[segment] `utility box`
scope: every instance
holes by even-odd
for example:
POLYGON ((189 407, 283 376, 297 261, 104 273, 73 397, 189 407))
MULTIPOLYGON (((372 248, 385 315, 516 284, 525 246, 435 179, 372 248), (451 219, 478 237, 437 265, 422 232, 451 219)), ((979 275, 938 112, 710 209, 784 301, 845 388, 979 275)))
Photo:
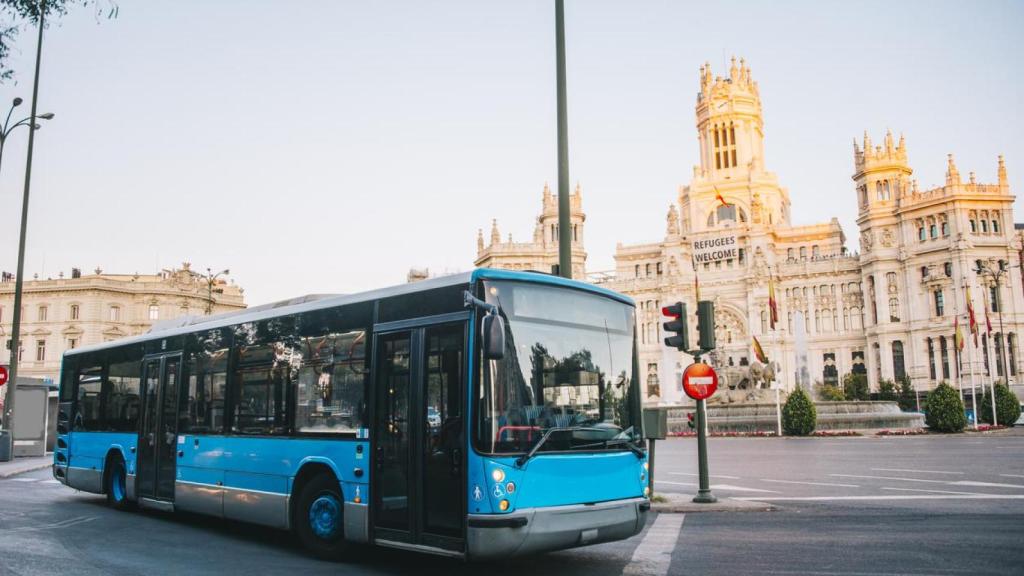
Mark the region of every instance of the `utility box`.
POLYGON ((666 438, 668 430, 667 417, 667 410, 663 410, 658 408, 645 408, 643 411, 644 435, 646 439, 650 439, 657 440, 666 438))
POLYGON ((13 440, 13 457, 34 456, 44 456, 46 452, 47 439, 49 426, 49 399, 51 386, 42 380, 31 378, 18 378, 17 386, 14 391, 16 395, 16 414, 14 419, 13 440))

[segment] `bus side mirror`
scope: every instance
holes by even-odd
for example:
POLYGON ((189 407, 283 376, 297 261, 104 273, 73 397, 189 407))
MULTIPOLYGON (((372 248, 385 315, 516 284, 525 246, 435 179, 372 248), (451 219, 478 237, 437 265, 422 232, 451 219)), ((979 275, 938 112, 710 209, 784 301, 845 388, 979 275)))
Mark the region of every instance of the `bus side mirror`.
POLYGON ((484 316, 482 320, 482 343, 485 359, 490 360, 499 360, 504 358, 505 348, 505 331, 503 318, 496 313, 491 312, 484 316))

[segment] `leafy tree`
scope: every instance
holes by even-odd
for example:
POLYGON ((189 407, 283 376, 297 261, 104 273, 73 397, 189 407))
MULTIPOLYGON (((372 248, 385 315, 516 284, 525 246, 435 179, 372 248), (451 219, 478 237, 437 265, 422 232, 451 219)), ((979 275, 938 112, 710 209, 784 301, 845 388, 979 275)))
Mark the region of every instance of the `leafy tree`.
POLYGON ((911 411, 916 409, 917 405, 916 391, 908 377, 904 377, 900 382, 899 398, 898 401, 902 411, 911 411))
POLYGON ((843 389, 838 386, 835 386, 826 384, 822 384, 817 387, 817 391, 820 398, 825 401, 842 401, 846 400, 843 389))
POLYGON ((861 374, 849 373, 844 376, 843 381, 843 390, 846 400, 854 400, 865 401, 870 400, 870 392, 866 374, 861 374))
POLYGON ((803 436, 809 435, 814 431, 816 424, 816 409, 805 391, 801 388, 798 388, 791 393, 784 406, 782 416, 784 432, 788 435, 803 436))
POLYGON ((110 7, 108 11, 104 6, 100 6, 102 0, 0 0, 0 82, 10 80, 14 74, 8 63, 11 49, 23 25, 29 24, 33 25, 38 22, 41 11, 41 6, 45 6, 46 22, 50 22, 52 18, 64 16, 68 11, 70 7, 94 5, 98 16, 103 11, 108 19, 116 18, 118 11, 118 6, 111 0, 104 0, 102 3, 110 7))
POLYGON ((897 401, 899 396, 895 383, 892 380, 884 379, 879 382, 879 387, 878 398, 882 401, 897 401))
POLYGON ((964 407, 958 392, 944 381, 928 395, 926 405, 926 424, 931 430, 939 432, 961 432, 967 423, 964 407))
MULTIPOLYGON (((996 402, 996 411, 997 421, 999 425, 1013 426, 1021 413, 1019 399, 1005 384, 997 382, 995 386, 996 402)), ((986 388, 985 393, 979 408, 981 421, 992 424, 992 400, 990 388, 986 388)))

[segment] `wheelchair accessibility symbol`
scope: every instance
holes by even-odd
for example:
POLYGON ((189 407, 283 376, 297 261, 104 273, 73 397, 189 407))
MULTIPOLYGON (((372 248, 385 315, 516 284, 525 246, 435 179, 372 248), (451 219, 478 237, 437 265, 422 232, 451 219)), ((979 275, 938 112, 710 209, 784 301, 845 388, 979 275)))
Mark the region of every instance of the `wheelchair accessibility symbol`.
POLYGON ((495 485, 494 488, 493 492, 493 496, 496 498, 500 498, 504 497, 505 494, 502 489, 500 485, 495 485))

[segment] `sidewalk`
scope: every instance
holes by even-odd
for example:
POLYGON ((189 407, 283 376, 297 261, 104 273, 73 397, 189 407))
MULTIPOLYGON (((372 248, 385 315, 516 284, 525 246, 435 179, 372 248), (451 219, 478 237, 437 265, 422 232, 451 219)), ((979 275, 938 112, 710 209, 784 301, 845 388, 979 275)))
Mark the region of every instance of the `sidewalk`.
POLYGON ((7 462, 0 462, 0 478, 5 478, 32 471, 48 468, 53 464, 53 453, 47 453, 47 455, 40 457, 19 457, 7 462))
POLYGON ((717 503, 701 504, 692 502, 693 494, 666 493, 662 492, 657 494, 667 499, 667 502, 652 502, 651 511, 663 513, 723 512, 747 512, 770 511, 776 508, 767 503, 726 498, 719 498, 717 503))

